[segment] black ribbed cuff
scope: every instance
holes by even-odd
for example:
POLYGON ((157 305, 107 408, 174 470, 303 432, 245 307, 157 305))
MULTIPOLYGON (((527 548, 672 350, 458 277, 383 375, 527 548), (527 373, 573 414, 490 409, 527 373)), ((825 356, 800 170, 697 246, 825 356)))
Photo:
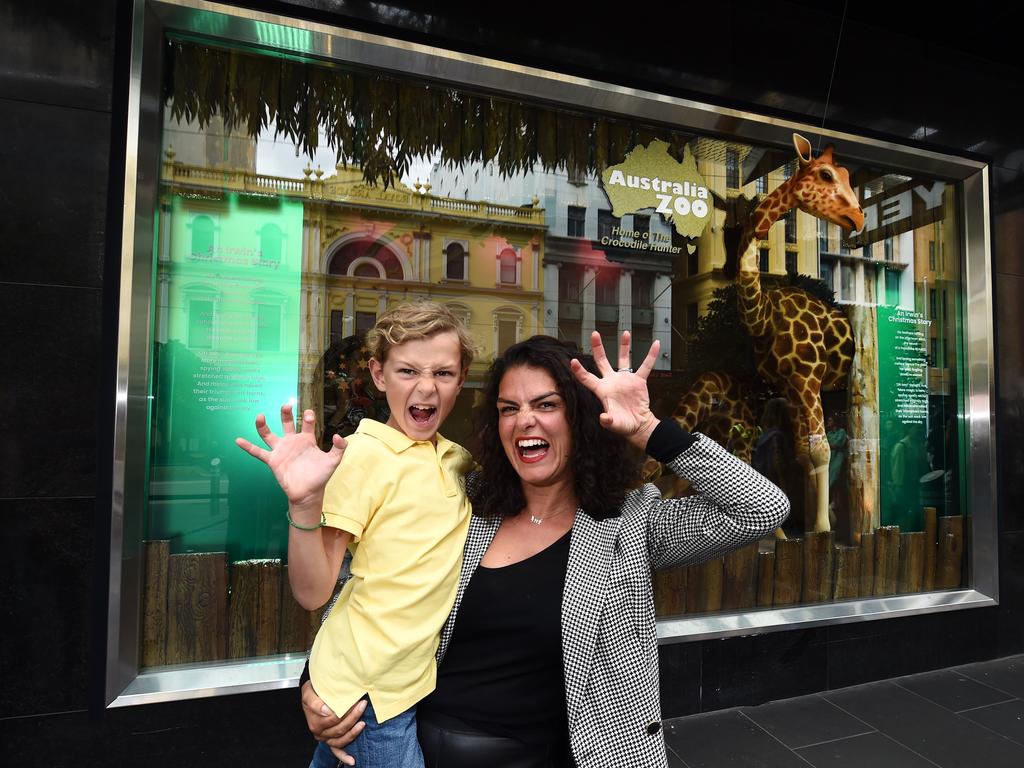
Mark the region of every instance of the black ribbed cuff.
POLYGON ((691 446, 696 440, 695 436, 682 428, 673 419, 667 419, 660 422, 649 439, 646 449, 647 454, 653 458, 663 463, 673 460, 691 446))

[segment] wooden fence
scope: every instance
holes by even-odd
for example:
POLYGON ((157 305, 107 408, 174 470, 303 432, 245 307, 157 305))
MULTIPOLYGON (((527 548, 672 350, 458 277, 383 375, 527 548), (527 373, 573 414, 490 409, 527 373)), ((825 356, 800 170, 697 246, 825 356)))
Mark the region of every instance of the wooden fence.
POLYGON ((141 658, 143 667, 305 652, 309 649, 324 610, 306 611, 293 599, 288 583, 287 567, 278 560, 252 560, 229 563, 224 552, 170 554, 168 541, 149 541, 144 543, 145 555, 141 658))
POLYGON ((792 605, 957 588, 963 583, 964 561, 964 517, 938 517, 935 507, 924 508, 925 531, 902 533, 897 526, 882 527, 861 536, 860 546, 835 545, 833 532, 808 533, 801 539, 775 540, 773 549, 764 549, 760 541, 705 563, 655 572, 654 580, 656 615, 663 616, 792 605))
MULTIPOLYGON (((937 517, 935 508, 925 508, 925 531, 901 533, 898 527, 883 527, 862 536, 860 546, 836 545, 833 532, 805 534, 805 538, 774 541, 774 550, 762 551, 758 542, 709 562, 656 572, 654 580, 656 614, 662 616, 739 610, 958 588, 964 571, 964 517, 937 517)), ((305 652, 310 648, 324 610, 306 611, 295 602, 288 585, 287 568, 280 560, 254 560, 229 563, 224 552, 171 555, 168 541, 146 541, 141 654, 143 667, 305 652)))

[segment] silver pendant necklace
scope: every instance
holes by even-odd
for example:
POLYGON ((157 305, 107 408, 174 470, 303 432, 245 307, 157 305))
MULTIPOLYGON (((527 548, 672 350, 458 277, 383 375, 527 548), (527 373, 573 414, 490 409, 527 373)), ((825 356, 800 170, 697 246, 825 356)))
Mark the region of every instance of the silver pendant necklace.
POLYGON ((535 525, 541 525, 545 521, 552 518, 557 516, 565 512, 567 508, 563 508, 563 509, 550 515, 543 517, 538 517, 532 514, 530 516, 530 522, 535 525))

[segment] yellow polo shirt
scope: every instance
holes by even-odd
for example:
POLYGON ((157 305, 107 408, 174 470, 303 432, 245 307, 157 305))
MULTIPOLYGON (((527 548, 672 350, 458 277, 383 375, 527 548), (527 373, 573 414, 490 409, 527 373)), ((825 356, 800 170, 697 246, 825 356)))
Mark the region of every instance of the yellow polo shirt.
POLYGON ((365 417, 350 437, 343 461, 326 486, 324 508, 328 525, 353 534, 351 577, 316 637, 310 656, 310 678, 319 696, 340 716, 367 693, 380 723, 410 708, 434 689, 436 681, 435 655, 441 628, 453 605, 472 508, 464 492, 463 476, 473 465, 468 451, 438 434, 436 444, 414 440, 393 428, 365 417))

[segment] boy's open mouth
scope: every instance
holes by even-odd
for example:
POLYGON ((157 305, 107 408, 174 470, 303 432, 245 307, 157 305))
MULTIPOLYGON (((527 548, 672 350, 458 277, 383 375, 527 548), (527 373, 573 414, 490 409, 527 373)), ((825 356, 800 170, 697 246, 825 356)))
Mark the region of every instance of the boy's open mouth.
POLYGON ((550 445, 545 441, 538 438, 521 438, 516 441, 516 448, 522 460, 528 463, 538 461, 547 455, 550 445))
POLYGON ((430 421, 430 420, 436 412, 436 407, 430 406, 418 406, 414 405, 409 407, 409 412, 412 419, 417 423, 424 424, 430 421))

